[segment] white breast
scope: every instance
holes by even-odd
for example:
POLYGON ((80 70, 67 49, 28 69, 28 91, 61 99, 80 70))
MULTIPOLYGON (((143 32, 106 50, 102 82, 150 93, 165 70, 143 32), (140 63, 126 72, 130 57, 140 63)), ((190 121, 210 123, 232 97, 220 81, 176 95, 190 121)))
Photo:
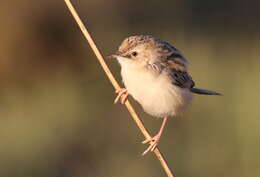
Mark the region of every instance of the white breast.
POLYGON ((150 114, 157 117, 171 116, 175 116, 179 114, 185 110, 192 100, 192 96, 191 92, 187 89, 181 88, 173 85, 169 77, 163 71, 161 74, 155 73, 149 70, 143 68, 127 67, 122 67, 121 73, 125 86, 131 96, 140 103, 145 111, 150 114))

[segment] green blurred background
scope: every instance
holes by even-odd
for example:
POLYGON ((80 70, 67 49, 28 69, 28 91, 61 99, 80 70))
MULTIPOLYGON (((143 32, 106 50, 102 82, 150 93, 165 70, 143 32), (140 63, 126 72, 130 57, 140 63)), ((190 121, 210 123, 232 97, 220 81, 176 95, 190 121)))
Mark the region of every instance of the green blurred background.
MULTIPOLYGON (((1 81, 0 94, 0 177, 101 177, 166 176, 158 162, 151 153, 141 158, 141 154, 147 146, 140 143, 143 137, 123 105, 113 105, 115 92, 62 0, 28 1, 13 0, 2 2, 0 8, 0 77, 1 81)), ((151 1, 130 0, 126 1, 114 0, 87 0, 81 1, 72 1, 103 54, 107 55, 115 51, 120 43, 125 37, 135 34, 151 34, 173 44, 182 51, 191 63, 190 69, 197 86, 218 91, 225 95, 220 97, 195 96, 192 106, 182 117, 171 119, 161 140, 160 147, 177 177, 259 177, 260 173, 260 129, 260 113, 259 109, 260 97, 259 67, 260 47, 260 1, 256 0, 178 0, 151 1)), ((134 103, 147 128, 155 135, 162 121, 155 119, 144 113, 138 104, 134 103)), ((107 61, 116 77, 120 81, 120 69, 116 61, 107 61)))

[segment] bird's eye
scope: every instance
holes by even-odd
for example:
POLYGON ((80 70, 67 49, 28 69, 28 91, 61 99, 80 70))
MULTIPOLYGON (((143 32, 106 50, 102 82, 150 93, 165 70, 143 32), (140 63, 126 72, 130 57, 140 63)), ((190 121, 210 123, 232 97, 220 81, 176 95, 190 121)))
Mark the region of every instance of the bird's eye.
POLYGON ((132 56, 134 56, 134 57, 138 55, 138 53, 134 51, 133 53, 132 51, 132 56))

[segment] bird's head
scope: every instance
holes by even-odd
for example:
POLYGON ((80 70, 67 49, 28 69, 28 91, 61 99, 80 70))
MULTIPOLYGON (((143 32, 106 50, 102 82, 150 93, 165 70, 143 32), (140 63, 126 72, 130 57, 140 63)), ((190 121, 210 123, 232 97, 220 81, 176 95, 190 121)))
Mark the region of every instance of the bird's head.
POLYGON ((118 51, 114 54, 113 54, 107 57, 110 58, 115 58, 118 60, 122 67, 127 66, 140 67, 144 67, 150 64, 156 63, 158 62, 162 62, 168 59, 167 57, 172 56, 172 54, 176 55, 176 57, 184 61, 182 62, 187 62, 177 49, 168 43, 157 38, 155 38, 149 35, 137 35, 135 36, 131 36, 127 38, 123 41, 119 47, 118 51))

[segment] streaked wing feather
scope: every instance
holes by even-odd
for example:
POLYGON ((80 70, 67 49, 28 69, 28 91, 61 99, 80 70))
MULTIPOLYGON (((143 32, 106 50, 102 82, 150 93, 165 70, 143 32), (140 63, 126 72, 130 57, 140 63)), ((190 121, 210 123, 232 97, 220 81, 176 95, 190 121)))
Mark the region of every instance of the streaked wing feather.
POLYGON ((184 59, 182 55, 178 53, 171 53, 173 54, 169 55, 165 63, 166 66, 169 72, 172 79, 172 83, 182 88, 190 88, 194 87, 195 84, 191 76, 188 74, 187 70, 187 66, 186 59, 184 59))
POLYGON ((174 69, 171 69, 171 71, 170 75, 172 79, 172 82, 173 84, 178 86, 182 88, 190 88, 194 87, 195 84, 190 75, 185 71, 178 71, 174 69))

